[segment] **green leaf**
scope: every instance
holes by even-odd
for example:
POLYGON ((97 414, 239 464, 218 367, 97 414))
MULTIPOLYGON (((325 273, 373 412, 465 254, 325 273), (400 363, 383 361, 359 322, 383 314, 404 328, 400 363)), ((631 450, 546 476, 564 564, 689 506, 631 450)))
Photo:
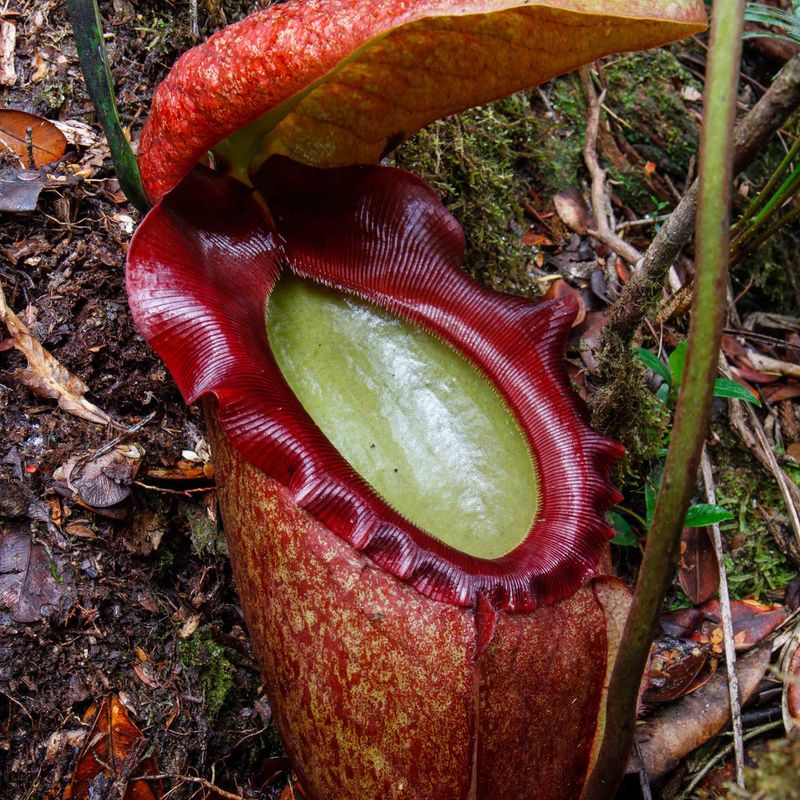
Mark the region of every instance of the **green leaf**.
POLYGON ((662 377, 667 384, 671 385, 672 381, 672 374, 669 367, 654 353, 644 348, 637 348, 636 355, 639 359, 649 370, 662 377))
POLYGON ((673 387, 676 388, 680 386, 682 382, 686 357, 687 342, 683 341, 672 352, 669 357, 669 362, 670 368, 673 378, 673 387))
POLYGON ((661 384, 656 392, 656 396, 665 406, 669 407, 670 403, 670 388, 669 384, 665 382, 661 384))
POLYGON ((752 403, 760 407, 762 405, 760 399, 751 391, 746 387, 740 384, 735 381, 724 378, 720 378, 715 381, 714 388, 714 396, 718 397, 738 399, 743 401, 752 403))
POLYGON ((694 504, 688 509, 684 521, 684 527, 702 527, 721 522, 733 519, 735 515, 720 506, 708 504, 694 504))
POLYGON ((615 537, 611 540, 611 544, 627 547, 639 547, 639 542, 638 538, 634 533, 630 525, 624 517, 617 512, 611 511, 606 515, 616 531, 615 537))
POLYGON ((130 202, 143 214, 150 206, 143 189, 135 156, 123 131, 116 106, 112 79, 108 64, 103 36, 102 25, 96 0, 66 0, 80 63, 89 95, 95 107, 98 119, 105 133, 121 188, 130 202))

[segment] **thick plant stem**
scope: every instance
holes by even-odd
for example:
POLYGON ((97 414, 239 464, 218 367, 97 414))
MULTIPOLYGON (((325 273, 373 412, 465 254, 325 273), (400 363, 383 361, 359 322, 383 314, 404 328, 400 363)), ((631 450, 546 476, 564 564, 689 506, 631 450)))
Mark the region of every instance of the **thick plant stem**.
POLYGON ((89 95, 93 103, 100 123, 105 133, 120 185, 128 200, 143 214, 150 206, 143 189, 135 156, 122 129, 115 101, 113 83, 107 60, 97 0, 66 0, 80 63, 89 95))
POLYGON ((605 728, 597 762, 584 793, 584 800, 605 800, 612 797, 623 775, 633 741, 638 693, 654 630, 672 574, 684 517, 693 493, 707 427, 725 315, 730 232, 729 225, 731 188, 734 166, 734 128, 745 0, 715 0, 714 5, 700 162, 696 251, 697 273, 688 342, 687 361, 661 487, 630 612, 611 677, 605 728))

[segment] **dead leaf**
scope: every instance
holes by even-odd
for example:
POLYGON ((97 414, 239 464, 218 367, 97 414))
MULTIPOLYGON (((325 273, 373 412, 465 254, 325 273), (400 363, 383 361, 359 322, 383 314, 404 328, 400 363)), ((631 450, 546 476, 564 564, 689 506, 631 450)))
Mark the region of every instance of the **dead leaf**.
POLYGON ((59 159, 63 156, 67 146, 67 140, 58 128, 50 121, 26 112, 10 109, 0 109, 0 147, 17 155, 23 168, 38 169, 59 159), (31 154, 34 162, 29 164, 31 154), (30 153, 28 147, 30 141, 30 153))
MULTIPOLYGON (((719 655, 724 653, 720 603, 715 599, 708 601, 698 608, 682 610, 661 615, 661 627, 666 633, 693 641, 711 645, 713 652, 719 655)), ((784 606, 763 604, 753 600, 732 600, 731 605, 731 613, 736 651, 748 650, 771 634, 783 621, 787 615, 784 606)))
POLYGON ((574 330, 580 336, 578 348, 580 352, 581 359, 587 370, 596 375, 599 368, 599 362, 596 356, 599 350, 603 330, 608 316, 606 311, 591 311, 586 314, 584 324, 574 330))
POLYGON ((55 471, 54 478, 65 482, 71 491, 91 508, 106 508, 117 505, 128 497, 131 491, 130 487, 138 471, 144 451, 138 444, 118 444, 109 450, 100 452, 89 457, 81 456, 71 458, 55 471))
POLYGON ((143 506, 135 511, 130 535, 125 536, 124 543, 127 549, 131 552, 146 556, 152 554, 159 546, 168 526, 168 521, 165 514, 160 511, 143 506))
POLYGON ((660 637, 654 642, 649 661, 647 677, 647 687, 642 698, 646 704, 658 704, 673 701, 687 693, 691 688, 697 688, 695 680, 709 658, 708 648, 698 644, 673 637, 660 637))
POLYGON ((45 79, 49 76, 50 69, 49 62, 44 53, 39 53, 33 58, 32 63, 33 71, 32 71, 29 79, 31 83, 38 83, 45 79))
POLYGON ((109 796, 110 789, 116 782, 121 791, 112 796, 125 800, 160 800, 163 796, 163 787, 159 780, 134 780, 145 776, 158 774, 154 759, 142 757, 147 745, 143 735, 131 719, 125 707, 116 694, 104 700, 95 716, 92 728, 79 758, 72 778, 63 795, 63 800, 88 800, 93 797, 109 796))
POLYGON ((36 209, 39 197, 46 183, 45 179, 38 172, 27 170, 11 170, 4 168, 0 174, 0 212, 15 213, 29 212, 36 209), (29 179, 29 174, 34 177, 29 179))
POLYGON ((99 138, 98 134, 92 126, 87 123, 77 120, 54 120, 53 123, 61 132, 65 137, 68 143, 74 145, 84 147, 90 147, 96 144, 99 138))
POLYGON ((702 93, 692 86, 688 85, 682 88, 681 93, 682 98, 688 102, 700 102, 703 98, 702 93))
POLYGON ((32 623, 54 614, 66 612, 76 599, 71 574, 62 559, 52 559, 43 546, 33 544, 30 535, 20 527, 14 526, 0 533, 0 611, 6 610, 12 620, 19 623, 32 623))
POLYGON ((76 376, 60 364, 29 331, 22 321, 7 305, 4 294, 0 287, 0 320, 5 323, 14 341, 14 345, 27 359, 29 367, 15 371, 15 377, 38 395, 57 400, 60 407, 68 413, 97 424, 108 424, 112 420, 107 414, 84 397, 89 388, 76 376))
POLYGON ((708 527, 685 528, 681 534, 680 555, 678 574, 680 585, 693 603, 700 604, 710 599, 716 594, 719 584, 719 568, 717 558, 708 527))
POLYGON ((67 525, 64 530, 69 534, 78 538, 93 539, 97 538, 96 533, 84 524, 80 523, 72 523, 74 524, 67 525))
POLYGON ((592 213, 580 192, 571 188, 566 188, 556 193, 553 197, 553 202, 559 217, 568 228, 582 235, 586 234, 587 230, 595 227, 592 213))
MULTIPOLYGON (((647 776, 651 779, 659 778, 675 767, 686 755, 711 738, 727 724, 730 718, 730 700, 726 673, 720 671, 701 688, 677 702, 660 710, 637 727, 637 739, 647 776)), ((743 705, 754 694, 770 662, 771 650, 770 645, 763 645, 737 661, 737 672, 743 705)), ((628 767, 629 772, 638 771, 639 767, 633 760, 628 767)))
POLYGON ((784 598, 784 604, 790 612, 793 612, 800 608, 800 575, 796 575, 786 587, 784 598))

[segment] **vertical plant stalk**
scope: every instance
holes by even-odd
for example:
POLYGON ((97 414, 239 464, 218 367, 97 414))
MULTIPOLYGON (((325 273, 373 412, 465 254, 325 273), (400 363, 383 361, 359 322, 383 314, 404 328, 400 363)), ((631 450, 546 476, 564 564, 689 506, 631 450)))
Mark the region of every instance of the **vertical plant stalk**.
POLYGON ((123 131, 116 105, 112 78, 108 64, 97 0, 66 0, 80 62, 89 95, 93 103, 100 123, 105 133, 121 188, 130 202, 143 214, 150 206, 143 189, 135 156, 123 131))
POLYGON ((606 719, 597 762, 584 793, 584 800, 607 800, 613 796, 625 771, 633 741, 639 688, 660 610, 673 573, 683 521, 693 493, 705 439, 725 315, 730 236, 730 202, 734 163, 734 130, 745 5, 745 0, 714 0, 704 119, 701 139, 696 252, 697 273, 688 341, 687 361, 662 482, 632 604, 620 644, 619 654, 611 675, 606 719))

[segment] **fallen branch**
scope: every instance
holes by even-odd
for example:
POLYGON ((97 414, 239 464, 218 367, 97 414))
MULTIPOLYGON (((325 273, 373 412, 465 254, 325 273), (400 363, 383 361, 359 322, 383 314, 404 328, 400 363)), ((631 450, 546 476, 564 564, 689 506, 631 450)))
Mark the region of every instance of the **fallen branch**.
MULTIPOLYGON (((661 296, 670 268, 693 234, 699 182, 695 181, 660 230, 610 310, 602 334, 598 355, 600 378, 606 384, 592 399, 593 419, 595 426, 612 436, 617 432, 618 411, 629 403, 629 374, 620 374, 619 365, 631 361, 630 348, 637 330, 647 316, 652 315, 661 296)), ((737 125, 734 132, 734 170, 737 174, 754 160, 765 144, 800 106, 800 55, 784 67, 768 90, 754 107, 737 125)))
POLYGON ((591 178, 591 194, 596 228, 587 232, 593 236, 631 264, 635 264, 641 260, 642 255, 638 250, 618 236, 609 223, 609 205, 606 184, 606 174, 598 162, 596 148, 602 104, 605 96, 605 90, 598 98, 592 80, 589 66, 580 69, 581 82, 588 106, 587 125, 583 151, 583 156, 591 178))
POLYGON ((168 780, 177 781, 185 783, 197 784, 207 791, 211 792, 224 800, 246 800, 242 795, 227 791, 221 788, 209 780, 200 777, 176 774, 163 773, 161 774, 136 777, 131 779, 131 784, 135 781, 145 781, 168 780))

